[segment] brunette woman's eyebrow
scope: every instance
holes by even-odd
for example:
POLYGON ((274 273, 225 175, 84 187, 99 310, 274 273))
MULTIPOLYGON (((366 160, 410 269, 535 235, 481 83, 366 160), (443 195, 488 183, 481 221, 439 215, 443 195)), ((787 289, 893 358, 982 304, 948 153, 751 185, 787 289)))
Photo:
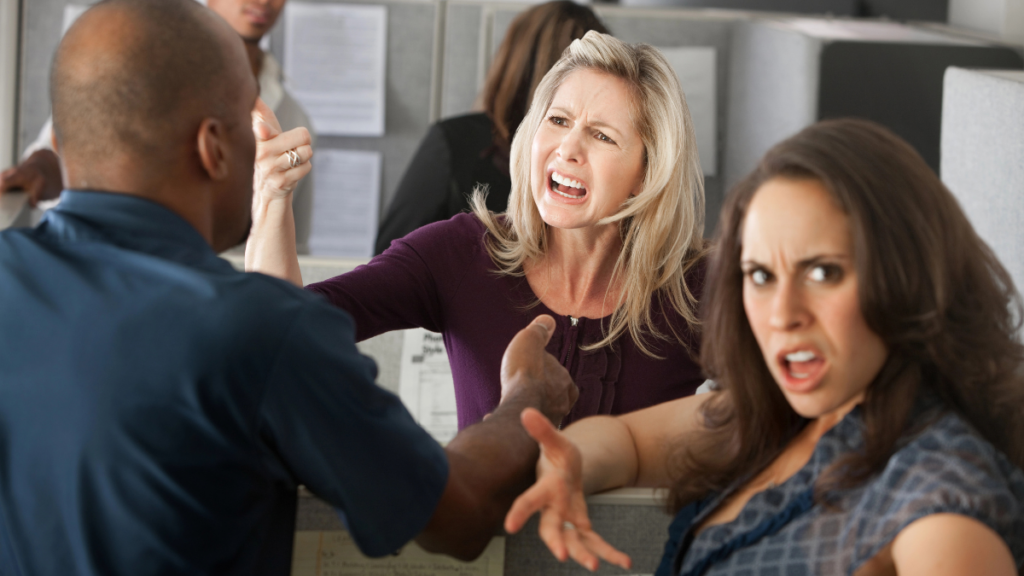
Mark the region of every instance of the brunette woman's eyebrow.
POLYGON ((820 254, 799 261, 797 264, 797 268, 803 270, 814 266, 818 264, 827 263, 831 263, 838 260, 849 260, 849 256, 845 254, 820 254))

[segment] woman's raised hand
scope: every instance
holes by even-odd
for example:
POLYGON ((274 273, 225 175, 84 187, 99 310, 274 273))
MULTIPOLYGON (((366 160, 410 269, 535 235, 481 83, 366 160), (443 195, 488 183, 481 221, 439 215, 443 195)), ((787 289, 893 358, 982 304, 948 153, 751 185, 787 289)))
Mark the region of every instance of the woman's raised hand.
POLYGON ((505 528, 509 533, 517 533, 535 512, 541 512, 539 535, 557 559, 563 561, 570 557, 590 571, 596 570, 601 559, 627 569, 632 565, 630 558, 604 541, 591 527, 582 485, 582 458, 579 450, 567 437, 562 434, 537 410, 528 407, 520 416, 525 429, 541 446, 541 456, 538 462, 536 483, 515 501, 506 517, 505 528))
POLYGON ((282 133, 280 125, 274 113, 258 98, 252 114, 253 128, 257 146, 254 176, 254 193, 266 200, 288 197, 296 188, 300 180, 308 174, 312 167, 310 160, 313 155, 310 132, 305 128, 301 127, 282 133))

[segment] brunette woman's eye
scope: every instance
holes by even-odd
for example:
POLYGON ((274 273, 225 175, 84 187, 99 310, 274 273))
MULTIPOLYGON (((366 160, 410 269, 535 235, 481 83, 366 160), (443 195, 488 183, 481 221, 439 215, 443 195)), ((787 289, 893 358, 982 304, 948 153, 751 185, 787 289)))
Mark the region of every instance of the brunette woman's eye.
POLYGON ((755 285, 760 286, 766 285, 770 279, 770 274, 762 268, 756 268, 747 272, 747 274, 750 279, 755 285))
POLYGON ((811 268, 808 276, 811 281, 822 283, 835 282, 841 279, 843 275, 842 267, 832 264, 820 264, 811 268))
POLYGON ((608 143, 615 144, 615 141, 603 133, 599 132, 597 134, 597 138, 602 141, 608 143))

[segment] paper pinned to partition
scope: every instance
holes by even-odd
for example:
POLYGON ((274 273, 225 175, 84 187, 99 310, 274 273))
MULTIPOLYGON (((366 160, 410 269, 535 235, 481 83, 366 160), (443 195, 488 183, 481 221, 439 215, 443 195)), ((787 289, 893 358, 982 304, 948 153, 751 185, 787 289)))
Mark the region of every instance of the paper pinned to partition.
POLYGON ((387 11, 383 5, 347 5, 298 2, 294 1, 287 4, 284 55, 284 73, 288 87, 310 116, 314 128, 319 135, 381 136, 385 134, 385 82, 387 11))
POLYGON ((405 331, 403 335, 399 389, 399 396, 416 421, 430 433, 438 442, 445 444, 456 436, 458 425, 453 378, 442 335, 418 328, 405 331))
POLYGON ((309 243, 311 254, 350 258, 368 258, 372 256, 377 232, 381 178, 382 156, 380 152, 327 149, 316 150, 313 160, 315 184, 311 233, 309 243))
POLYGON ((712 47, 658 47, 676 74, 684 93, 696 135, 702 171, 706 177, 716 175, 717 159, 717 120, 716 49, 712 47))
POLYGON ((65 34, 72 24, 86 11, 92 6, 90 5, 66 4, 64 8, 62 23, 62 30, 61 35, 65 34))
POLYGON ((344 531, 296 531, 293 551, 291 576, 502 576, 504 568, 505 537, 494 537, 479 557, 471 562, 462 562, 445 555, 428 553, 414 542, 409 543, 394 555, 373 559, 364 556, 358 549, 350 534, 344 531))

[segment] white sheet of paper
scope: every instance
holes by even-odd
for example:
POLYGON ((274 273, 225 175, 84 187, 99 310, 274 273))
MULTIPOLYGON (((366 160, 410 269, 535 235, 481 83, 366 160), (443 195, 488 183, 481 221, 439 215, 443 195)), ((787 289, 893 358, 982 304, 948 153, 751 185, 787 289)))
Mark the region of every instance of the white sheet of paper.
POLYGON ((797 18, 785 22, 784 25, 814 37, 832 40, 854 40, 868 42, 888 42, 934 44, 950 44, 979 45, 983 43, 970 39, 953 37, 893 22, 844 20, 834 19, 797 18))
POLYGON ((422 329, 411 329, 404 332, 400 367, 399 396, 416 421, 428 431, 438 442, 444 444, 453 439, 458 430, 458 426, 453 379, 442 335, 422 329))
POLYGON ((505 537, 494 537, 479 558, 471 562, 461 562, 448 556, 426 552, 414 542, 409 543, 395 555, 376 559, 367 558, 358 549, 350 534, 345 531, 296 531, 293 552, 291 576, 503 576, 505 544, 505 537))
POLYGON ((309 245, 311 254, 347 258, 368 258, 372 256, 377 230, 382 167, 382 156, 380 152, 327 149, 318 149, 313 160, 315 183, 312 223, 309 245))
POLYGON ((310 3, 293 1, 287 4, 283 69, 287 85, 309 114, 316 132, 321 135, 383 136, 385 130, 385 84, 387 9, 382 5, 350 5, 310 3))
POLYGON ((716 49, 712 47, 658 47, 676 74, 684 93, 696 135, 702 170, 705 176, 712 176, 716 174, 717 158, 717 115, 716 84, 716 49))
POLYGON ((88 5, 67 4, 64 9, 62 24, 62 36, 79 17, 92 6, 88 5))

